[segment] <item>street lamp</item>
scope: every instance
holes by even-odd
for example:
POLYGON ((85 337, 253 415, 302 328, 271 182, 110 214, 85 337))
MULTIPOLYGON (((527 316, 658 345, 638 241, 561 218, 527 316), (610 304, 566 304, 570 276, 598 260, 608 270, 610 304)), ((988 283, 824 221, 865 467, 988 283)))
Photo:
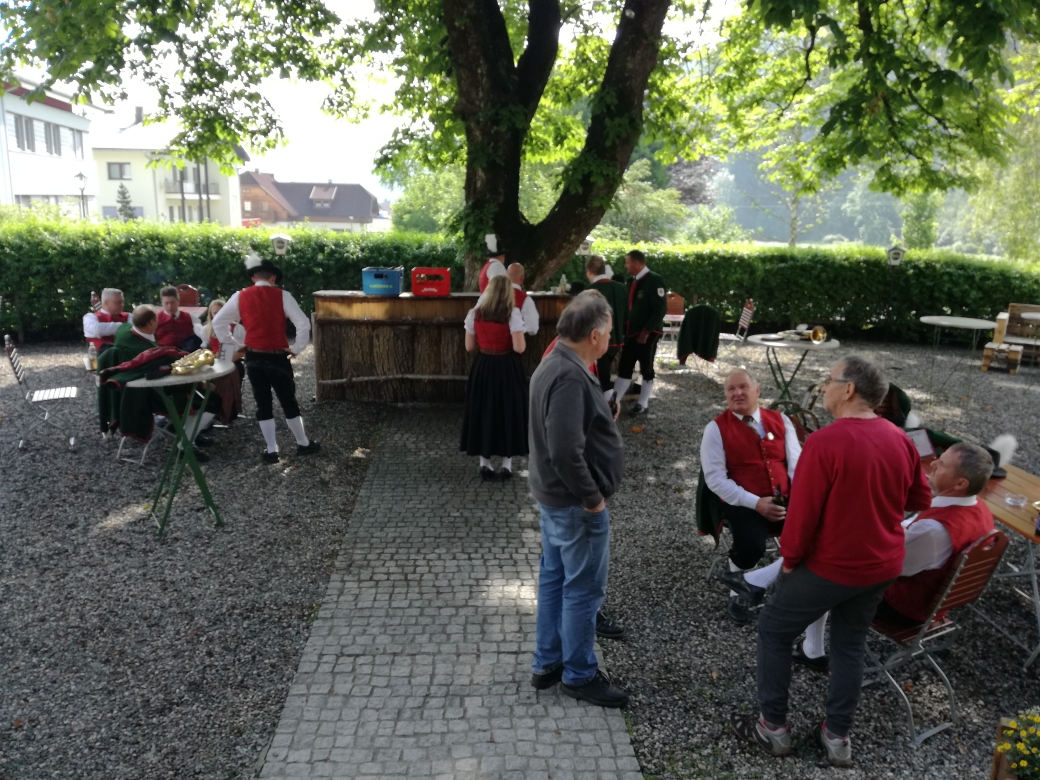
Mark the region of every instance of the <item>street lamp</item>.
POLYGON ((80 197, 81 217, 85 219, 88 217, 85 195, 85 191, 87 176, 81 171, 73 177, 79 180, 80 197))

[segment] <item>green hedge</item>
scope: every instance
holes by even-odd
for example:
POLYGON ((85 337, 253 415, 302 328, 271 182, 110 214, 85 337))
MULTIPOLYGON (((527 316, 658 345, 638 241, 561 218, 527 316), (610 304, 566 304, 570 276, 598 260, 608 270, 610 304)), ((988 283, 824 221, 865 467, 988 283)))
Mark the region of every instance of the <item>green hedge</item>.
MULTIPOLYGON (((801 322, 825 325, 836 334, 914 340, 931 331, 918 323, 920 315, 941 313, 992 318, 1012 301, 1040 303, 1040 271, 1004 261, 978 259, 939 251, 909 251, 900 267, 889 268, 883 250, 863 247, 789 248, 731 244, 690 247, 643 245, 650 266, 690 304, 696 299, 715 305, 727 321, 735 321, 747 296, 756 299, 756 323, 783 326, 801 322)), ((88 306, 90 291, 113 285, 123 289, 129 302, 155 302, 163 284, 191 283, 200 288, 204 301, 229 295, 244 285, 241 256, 249 248, 272 257, 267 231, 204 225, 168 225, 144 222, 91 224, 26 221, 0 223, 0 329, 43 335, 72 335, 88 306)), ((451 267, 453 288, 461 289, 465 270, 455 241, 420 235, 353 234, 297 228, 289 254, 283 260, 284 284, 309 312, 312 292, 321 289, 361 289, 361 267, 451 267)), ((624 244, 602 244, 595 247, 620 272, 623 268, 624 244)), ((584 280, 582 258, 575 257, 562 271, 570 281, 584 280)))

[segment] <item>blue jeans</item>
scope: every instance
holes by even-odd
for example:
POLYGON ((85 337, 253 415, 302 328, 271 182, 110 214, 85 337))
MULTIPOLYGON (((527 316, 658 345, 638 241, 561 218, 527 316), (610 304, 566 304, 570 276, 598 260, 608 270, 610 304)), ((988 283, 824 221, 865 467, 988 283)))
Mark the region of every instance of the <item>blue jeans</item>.
POLYGON ((609 515, 606 508, 597 513, 586 512, 581 505, 559 508, 539 504, 542 535, 542 550, 537 601, 536 646, 532 668, 535 674, 545 673, 563 663, 563 684, 577 686, 590 682, 597 672, 597 663, 594 651, 596 616, 605 597, 609 557, 609 515))

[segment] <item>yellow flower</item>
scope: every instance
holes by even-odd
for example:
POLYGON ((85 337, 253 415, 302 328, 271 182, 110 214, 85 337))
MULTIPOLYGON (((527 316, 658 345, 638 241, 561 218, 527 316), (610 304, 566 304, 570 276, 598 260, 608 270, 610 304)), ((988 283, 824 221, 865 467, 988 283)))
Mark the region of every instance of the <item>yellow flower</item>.
POLYGON ((1035 734, 1038 732, 1037 731, 1036 727, 1030 727, 1027 731, 1031 734, 1035 734))
POLYGON ((1025 730, 1021 730, 1019 734, 1021 738, 1025 738, 1027 736, 1027 732, 1025 730))
POLYGON ((1009 724, 1010 728, 1014 729, 1018 729, 1018 725, 1015 720, 1011 720, 1009 724))
POLYGON ((1017 750, 1021 751, 1025 751, 1026 747, 1024 743, 1020 742, 1017 742, 1015 746, 1017 750))

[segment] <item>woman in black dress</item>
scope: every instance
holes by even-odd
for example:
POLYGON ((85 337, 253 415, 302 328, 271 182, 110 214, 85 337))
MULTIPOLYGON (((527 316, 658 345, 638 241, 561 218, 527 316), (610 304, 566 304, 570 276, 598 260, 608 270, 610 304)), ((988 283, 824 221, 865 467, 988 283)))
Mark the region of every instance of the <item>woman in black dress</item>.
POLYGON ((465 321, 467 351, 476 353, 469 375, 460 448, 470 456, 480 456, 480 475, 486 480, 509 479, 512 475, 512 456, 527 456, 528 390, 521 357, 525 347, 524 325, 519 309, 515 307, 513 288, 508 276, 496 276, 490 280, 487 288, 465 321), (489 459, 494 456, 502 457, 501 469, 496 474, 489 459))

